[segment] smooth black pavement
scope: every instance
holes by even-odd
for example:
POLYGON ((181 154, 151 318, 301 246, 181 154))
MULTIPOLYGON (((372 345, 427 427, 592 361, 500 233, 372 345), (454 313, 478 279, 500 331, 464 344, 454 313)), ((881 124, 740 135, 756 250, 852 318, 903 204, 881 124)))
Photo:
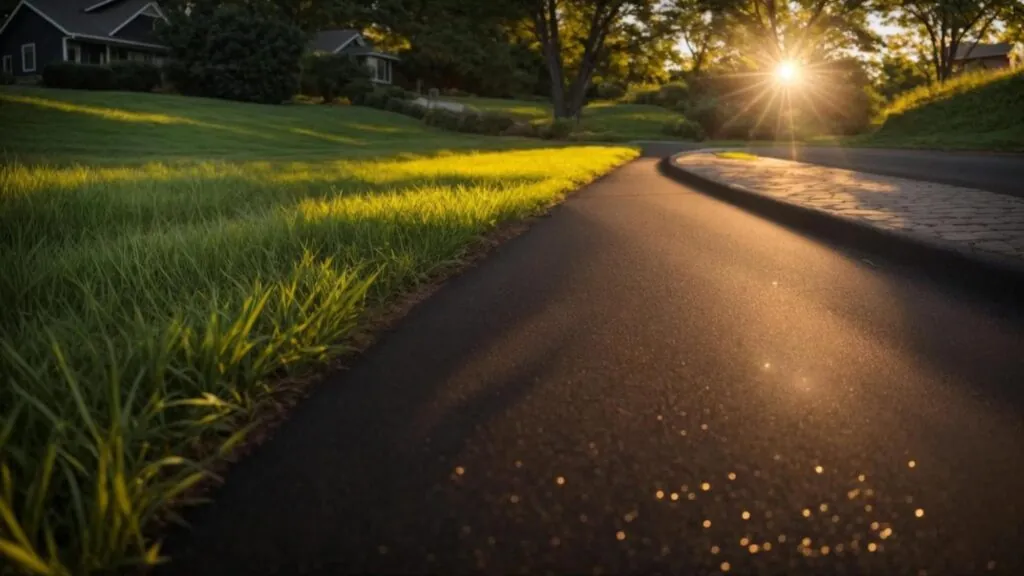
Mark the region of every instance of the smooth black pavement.
POLYGON ((868 148, 764 146, 745 149, 752 153, 853 170, 975 188, 1024 198, 1024 154, 1006 154, 979 152, 950 152, 923 150, 874 149, 868 148))
POLYGON ((420 305, 345 372, 320 385, 271 439, 234 467, 213 502, 188 514, 193 530, 174 533, 164 550, 176 559, 163 571, 180 574, 417 573, 671 572, 907 574, 1022 573, 1024 567, 1024 314, 1012 299, 992 300, 944 286, 915 271, 808 238, 669 180, 658 172, 653 158, 626 165, 581 192, 420 305))

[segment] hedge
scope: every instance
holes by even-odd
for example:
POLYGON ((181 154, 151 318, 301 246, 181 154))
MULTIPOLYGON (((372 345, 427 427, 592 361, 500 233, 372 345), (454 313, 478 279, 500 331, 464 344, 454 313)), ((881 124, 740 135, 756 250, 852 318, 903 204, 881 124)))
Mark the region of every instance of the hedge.
POLYGON ((160 68, 154 64, 145 62, 129 61, 121 61, 110 64, 114 77, 115 89, 128 91, 143 92, 150 92, 161 85, 162 81, 160 68))
POLYGON ((55 62, 46 65, 43 69, 43 83, 46 87, 69 89, 98 90, 116 90, 114 71, 108 66, 85 64, 70 62, 55 62))

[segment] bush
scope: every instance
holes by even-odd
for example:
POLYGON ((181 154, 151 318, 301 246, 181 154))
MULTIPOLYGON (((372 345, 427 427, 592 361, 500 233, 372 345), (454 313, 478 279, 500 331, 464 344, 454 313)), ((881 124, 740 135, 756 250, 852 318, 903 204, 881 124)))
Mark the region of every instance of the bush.
POLYGON ((420 98, 421 96, 418 92, 406 90, 403 95, 403 98, 407 100, 415 100, 420 98))
POLYGON ((704 131, 698 123, 685 118, 679 118, 668 121, 663 127, 663 132, 668 135, 693 140, 703 140, 705 137, 704 131))
POLYGON ((640 88, 633 91, 628 95, 629 102, 637 104, 657 105, 660 89, 655 87, 648 87, 646 88, 640 88))
POLYGON ((482 114, 470 111, 459 114, 458 131, 468 133, 480 133, 483 125, 482 114))
POLYGON ((386 97, 384 108, 385 110, 398 113, 403 113, 405 109, 405 101, 399 98, 390 97, 386 97))
POLYGON ((349 56, 330 54, 310 54, 303 57, 301 70, 300 93, 309 96, 318 96, 323 98, 324 103, 330 103, 340 96, 344 95, 344 90, 350 83, 364 80, 373 88, 369 80, 369 71, 349 56))
POLYGON ((145 62, 129 61, 113 62, 110 67, 113 72, 115 87, 119 90, 142 92, 150 92, 162 84, 161 71, 157 65, 145 62))
POLYGON ((517 123, 514 117, 505 114, 490 112, 482 114, 480 118, 480 132, 484 134, 496 135, 500 135, 504 133, 517 123))
POLYGON ((688 86, 684 82, 678 81, 663 85, 658 91, 655 103, 666 108, 676 108, 687 103, 690 97, 690 91, 688 86))
POLYGON ((505 136, 536 137, 537 135, 537 131, 533 124, 528 122, 516 121, 501 134, 505 136))
POLYGON ((432 108, 426 114, 424 119, 427 124, 442 129, 452 131, 459 131, 462 122, 461 118, 462 114, 442 108, 432 108))
POLYGON ((402 99, 411 99, 407 97, 407 91, 402 88, 398 86, 386 86, 381 89, 381 91, 391 98, 402 99))
POLYGON ((372 91, 365 94, 363 97, 362 105, 379 109, 385 109, 389 98, 384 92, 372 91))
POLYGON ((14 75, 10 73, 4 72, 0 72, 0 85, 14 85, 16 81, 14 75))
POLYGON ((474 95, 472 93, 455 88, 443 90, 442 94, 447 97, 471 97, 474 95))
POLYGON ((424 119, 427 112, 427 108, 410 100, 405 100, 403 103, 403 108, 402 112, 404 115, 419 119, 424 119))
POLYGON ((291 99, 298 87, 300 60, 305 44, 303 31, 269 9, 263 10, 250 6, 202 2, 194 5, 189 15, 177 12, 170 13, 170 22, 160 29, 161 38, 171 49, 171 59, 179 62, 171 70, 173 82, 185 94, 264 103, 280 103, 291 99))
POLYGON ((719 137, 719 131, 723 122, 722 105, 717 98, 704 98, 690 104, 684 111, 686 117, 695 122, 700 126, 704 134, 719 137))
POLYGON ((623 98, 626 94, 626 89, 621 84, 610 82, 601 82, 596 87, 595 92, 598 99, 609 100, 617 100, 623 98))
POLYGON ((366 95, 374 92, 374 85, 369 79, 357 79, 346 84, 341 91, 341 95, 349 99, 352 104, 364 104, 366 95))
POLYGON ((43 82, 45 86, 54 88, 96 90, 115 90, 115 77, 111 68, 106 66, 82 64, 71 62, 54 62, 45 66, 43 70, 43 82))
POLYGON ((542 125, 539 131, 540 136, 545 139, 553 139, 562 140, 567 139, 572 132, 575 126, 575 121, 565 118, 557 118, 542 125))

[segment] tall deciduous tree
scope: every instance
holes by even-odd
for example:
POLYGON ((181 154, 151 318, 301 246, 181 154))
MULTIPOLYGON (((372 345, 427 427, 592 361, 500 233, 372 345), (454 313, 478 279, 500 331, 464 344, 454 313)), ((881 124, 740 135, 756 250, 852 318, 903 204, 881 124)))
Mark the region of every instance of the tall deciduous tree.
POLYGON ((724 20, 720 14, 711 11, 703 0, 673 0, 666 8, 667 17, 674 27, 673 32, 681 41, 689 53, 689 67, 687 71, 690 77, 701 77, 722 49, 725 35, 724 20))
POLYGON ((532 23, 532 31, 540 45, 551 80, 551 98, 555 117, 563 118, 576 116, 582 109, 586 93, 600 59, 604 56, 606 41, 613 30, 630 17, 641 22, 649 18, 656 2, 649 0, 522 0, 532 23), (579 55, 574 67, 567 66, 568 57, 577 50, 579 55))
POLYGON ((926 56, 933 68, 935 77, 942 83, 952 75, 957 54, 962 46, 968 54, 977 42, 984 40, 993 30, 993 26, 1001 20, 1012 21, 1016 12, 1020 10, 1019 0, 885 0, 883 6, 888 8, 894 22, 918 33, 926 39, 928 47, 926 56))
POLYGON ((703 0, 707 8, 726 17, 730 44, 741 46, 748 51, 749 57, 762 63, 794 59, 805 61, 833 60, 854 49, 871 50, 879 39, 870 29, 867 22, 871 0, 703 0))

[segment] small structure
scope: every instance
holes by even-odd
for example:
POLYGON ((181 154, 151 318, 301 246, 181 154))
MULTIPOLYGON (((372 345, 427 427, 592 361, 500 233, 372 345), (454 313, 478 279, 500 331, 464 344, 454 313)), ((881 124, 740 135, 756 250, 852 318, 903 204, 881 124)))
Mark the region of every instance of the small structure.
POLYGON ((370 78, 373 82, 381 84, 392 84, 393 64, 398 61, 399 57, 376 50, 373 46, 358 30, 348 29, 337 29, 318 32, 310 42, 308 46, 309 52, 320 53, 338 54, 351 56, 370 69, 370 78))
POLYGON ((1009 43, 986 44, 982 43, 968 43, 958 47, 954 60, 954 71, 959 72, 982 70, 995 70, 1015 67, 1020 64, 1021 57, 1020 52, 1013 44, 1009 43))
POLYGON ((169 49, 156 39, 155 28, 157 22, 166 19, 157 2, 149 0, 21 0, 0 28, 0 70, 18 77, 39 75, 46 64, 62 61, 96 64, 105 64, 120 60, 133 60, 162 63, 169 49))

